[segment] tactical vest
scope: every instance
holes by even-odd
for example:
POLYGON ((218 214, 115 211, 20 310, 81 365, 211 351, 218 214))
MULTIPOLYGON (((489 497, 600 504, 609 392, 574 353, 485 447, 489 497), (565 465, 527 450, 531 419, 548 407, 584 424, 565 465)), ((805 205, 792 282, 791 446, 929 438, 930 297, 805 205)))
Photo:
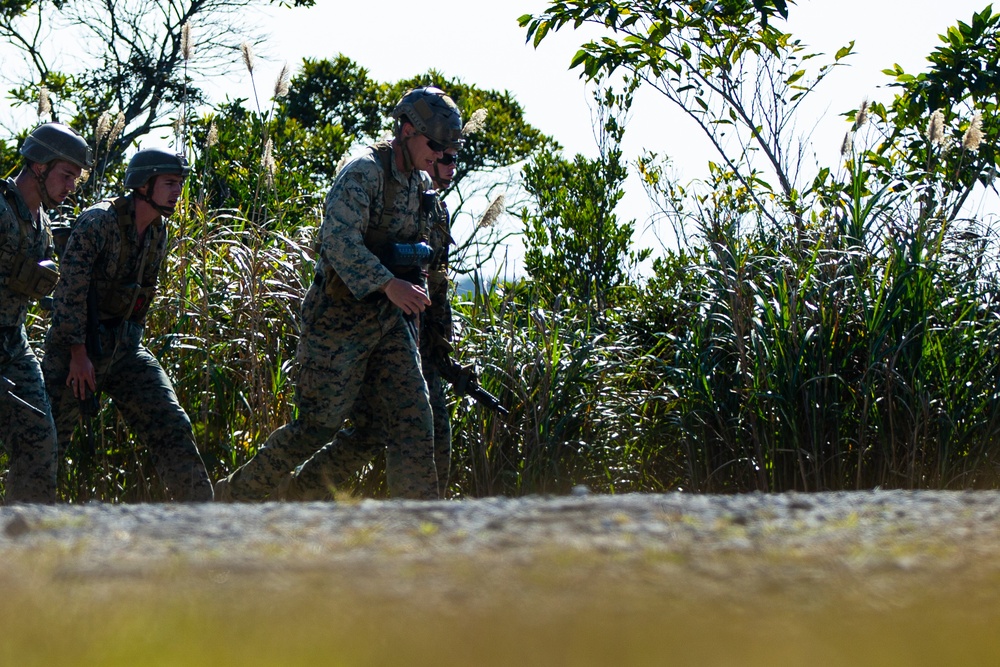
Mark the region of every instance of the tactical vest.
MULTIPOLYGON (((391 216, 392 207, 400 186, 393 176, 392 169, 393 152, 391 142, 383 141, 373 145, 372 150, 382 167, 383 171, 383 188, 382 206, 379 216, 379 225, 369 224, 364 236, 363 241, 366 248, 376 254, 381 248, 395 240, 387 236, 384 230, 388 225, 384 223, 386 216, 391 216)), ((351 296, 351 292, 342 279, 328 264, 325 268, 325 291, 328 296, 341 299, 351 296)), ((419 236, 424 236, 423 223, 424 215, 420 214, 421 230, 419 236)), ((382 295, 378 293, 369 296, 378 299, 382 295)), ((317 238, 317 254, 319 250, 320 240, 317 238)))
POLYGON ((12 189, 8 181, 0 178, 0 215, 9 209, 18 223, 19 237, 15 251, 0 250, 0 265, 9 266, 11 271, 2 281, 10 291, 34 299, 40 299, 50 294, 54 290, 59 274, 53 262, 47 260, 53 244, 53 237, 48 225, 40 222, 41 232, 44 236, 44 248, 41 257, 29 252, 28 243, 34 225, 30 212, 12 189))
MULTIPOLYGON (((100 321, 130 319, 141 320, 147 311, 156 289, 158 276, 156 271, 147 278, 145 274, 146 251, 143 251, 136 274, 116 279, 105 278, 100 280, 96 275, 92 278, 99 297, 98 304, 99 317, 100 321)), ((118 228, 120 233, 119 254, 116 266, 122 267, 128 255, 127 229, 134 224, 131 201, 126 196, 108 200, 117 215, 118 228)), ((164 229, 162 225, 147 227, 148 238, 147 249, 156 246, 164 229)))

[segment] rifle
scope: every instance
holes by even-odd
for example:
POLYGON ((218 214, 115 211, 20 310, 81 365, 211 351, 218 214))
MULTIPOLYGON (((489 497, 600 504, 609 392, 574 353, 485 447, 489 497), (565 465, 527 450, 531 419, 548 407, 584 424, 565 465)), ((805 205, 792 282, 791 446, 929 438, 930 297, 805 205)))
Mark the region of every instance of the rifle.
POLYGON ((0 375, 0 389, 5 397, 19 406, 27 409, 40 416, 45 416, 46 413, 18 396, 11 390, 17 387, 15 383, 5 376, 0 375))
POLYGON ((428 327, 425 334, 429 337, 435 365, 442 378, 449 382, 458 396, 468 395, 482 406, 495 411, 503 415, 509 415, 509 410, 501 404, 498 398, 481 387, 473 365, 463 366, 449 355, 454 347, 433 327, 428 327))
POLYGON ((479 386, 478 377, 473 366, 463 366, 449 356, 443 355, 438 355, 437 365, 440 375, 452 385, 453 389, 458 396, 468 395, 482 406, 495 411, 503 415, 509 415, 509 410, 501 404, 498 398, 479 386))

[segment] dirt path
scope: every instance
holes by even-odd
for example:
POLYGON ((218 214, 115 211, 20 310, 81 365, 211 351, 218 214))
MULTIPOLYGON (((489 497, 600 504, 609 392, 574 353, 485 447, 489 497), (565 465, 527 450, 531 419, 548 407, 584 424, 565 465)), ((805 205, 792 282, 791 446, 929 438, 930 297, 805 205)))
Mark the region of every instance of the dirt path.
MULTIPOLYGON (((605 658, 632 664, 660 664, 668 643, 673 664, 776 664, 773 659, 831 641, 829 630, 840 638, 810 662, 821 664, 954 664, 956 641, 980 664, 1000 664, 1000 646, 995 629, 1000 614, 1000 492, 875 492, 853 493, 721 496, 667 495, 581 496, 432 502, 366 501, 355 504, 173 505, 0 507, 0 623, 52 624, 53 616, 73 618, 126 599, 137 633, 148 638, 162 610, 199 608, 197 628, 211 628, 198 655, 218 649, 232 657, 235 650, 212 620, 255 627, 261 615, 301 639, 294 644, 305 653, 333 641, 349 664, 399 664, 399 650, 416 651, 405 662, 425 664, 607 664, 605 658), (53 615, 37 600, 72 600, 53 615), (18 615, 25 603, 42 610, 35 617, 18 615), (561 645, 571 635, 588 655, 561 645), (440 640, 452 647, 444 655, 433 649, 440 640), (326 631, 306 632, 321 618, 326 631), (773 643, 762 642, 781 626, 773 643)), ((233 640, 248 653, 240 664, 318 664, 283 652, 281 637, 233 640)), ((115 664, 106 652, 96 652, 93 664, 115 664)), ((16 641, 8 658, 26 659, 16 641)))

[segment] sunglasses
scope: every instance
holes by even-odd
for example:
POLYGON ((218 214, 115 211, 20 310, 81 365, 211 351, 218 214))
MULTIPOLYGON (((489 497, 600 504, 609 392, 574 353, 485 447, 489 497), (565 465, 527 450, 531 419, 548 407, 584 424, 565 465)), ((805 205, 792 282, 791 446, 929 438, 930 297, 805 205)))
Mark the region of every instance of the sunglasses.
POLYGON ((438 159, 437 163, 444 165, 451 165, 456 163, 458 158, 457 154, 445 153, 442 158, 438 159))
POLYGON ((426 137, 428 147, 434 152, 444 152, 446 146, 442 144, 435 141, 428 137, 426 137))

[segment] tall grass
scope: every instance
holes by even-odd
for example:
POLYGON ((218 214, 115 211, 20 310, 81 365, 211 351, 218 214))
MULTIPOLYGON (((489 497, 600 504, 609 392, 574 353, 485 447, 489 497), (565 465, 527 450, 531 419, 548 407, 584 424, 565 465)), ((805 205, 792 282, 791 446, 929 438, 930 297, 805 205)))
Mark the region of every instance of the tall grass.
POLYGON ((1000 431, 996 418, 998 365, 992 351, 1000 340, 997 303, 996 247, 992 229, 959 228, 880 199, 887 193, 858 194, 847 215, 813 227, 804 238, 761 222, 750 231, 730 222, 740 216, 706 219, 700 231, 707 250, 689 306, 698 313, 659 352, 663 371, 677 394, 672 417, 688 461, 692 488, 707 490, 815 490, 882 487, 943 488, 996 485, 995 447, 1000 431))

